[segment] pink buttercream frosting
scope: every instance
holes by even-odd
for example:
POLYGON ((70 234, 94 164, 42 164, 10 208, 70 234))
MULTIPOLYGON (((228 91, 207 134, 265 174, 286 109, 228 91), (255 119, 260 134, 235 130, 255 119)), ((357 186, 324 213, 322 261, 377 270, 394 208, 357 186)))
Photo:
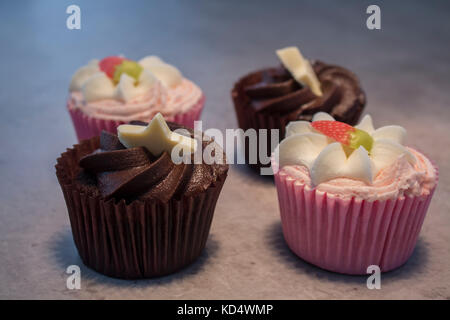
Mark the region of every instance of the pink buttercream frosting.
POLYGON ((96 101, 86 102, 83 97, 83 94, 79 91, 74 91, 70 93, 68 104, 69 108, 73 109, 78 109, 90 117, 111 120, 128 122, 134 120, 149 121, 156 113, 160 112, 164 116, 172 116, 179 113, 183 113, 187 111, 197 103, 202 98, 202 90, 190 80, 183 78, 180 84, 173 88, 166 88, 158 81, 149 91, 142 95, 138 96, 127 102, 114 99, 104 99, 96 101))
POLYGON ((181 84, 173 88, 168 88, 167 103, 164 109, 160 111, 163 115, 172 115, 178 113, 182 113, 186 112, 193 106, 198 102, 202 95, 202 92, 198 86, 191 81, 183 78, 181 84))
MULTIPOLYGON (((393 199, 405 196, 415 196, 428 195, 435 186, 437 179, 437 173, 435 168, 430 161, 422 154, 411 148, 407 148, 417 159, 414 165, 407 161, 404 155, 400 156, 398 160, 391 165, 381 170, 374 179, 373 184, 368 184, 362 181, 346 178, 337 178, 319 184, 315 187, 317 191, 345 199, 357 198, 371 201, 393 199)), ((287 174, 291 178, 295 180, 297 184, 304 184, 306 188, 313 189, 310 174, 307 167, 299 165, 287 165, 282 168, 281 173, 287 174)))

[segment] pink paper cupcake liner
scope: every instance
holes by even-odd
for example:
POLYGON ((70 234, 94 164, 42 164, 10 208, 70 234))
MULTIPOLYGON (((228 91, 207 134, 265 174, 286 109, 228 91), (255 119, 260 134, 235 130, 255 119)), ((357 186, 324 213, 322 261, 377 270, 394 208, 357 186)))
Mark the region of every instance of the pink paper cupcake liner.
MULTIPOLYGON (((382 272, 390 271, 403 265, 411 255, 413 251, 435 188, 427 195, 411 197, 400 197, 395 199, 371 201, 354 199, 347 200, 319 192, 297 182, 282 171, 278 171, 275 175, 284 238, 292 251, 306 261, 324 269, 340 273, 358 275, 367 273, 367 267, 371 265, 378 265, 382 272)), ((439 170, 435 167, 437 175, 439 170)))
MULTIPOLYGON (((73 125, 74 125, 78 141, 91 138, 99 135, 104 130, 112 133, 116 133, 116 127, 127 122, 112 120, 102 119, 90 117, 83 113, 81 110, 72 108, 68 103, 67 108, 72 119, 73 125)), ((190 128, 194 128, 194 121, 199 120, 204 106, 205 97, 203 94, 198 102, 186 112, 166 117, 164 118, 168 121, 174 122, 190 128)))

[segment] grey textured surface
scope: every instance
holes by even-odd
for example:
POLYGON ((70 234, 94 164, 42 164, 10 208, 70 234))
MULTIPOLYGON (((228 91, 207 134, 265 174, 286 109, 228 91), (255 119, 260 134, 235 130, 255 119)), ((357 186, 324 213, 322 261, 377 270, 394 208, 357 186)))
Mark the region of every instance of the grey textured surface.
POLYGON ((449 133, 450 109, 449 6, 442 1, 410 1, 382 2, 382 31, 369 31, 365 25, 367 1, 284 1, 276 6, 267 1, 154 1, 76 1, 82 9, 82 30, 68 31, 65 26, 66 8, 72 1, 2 1, 0 5, 0 62, 3 75, 0 80, 0 298, 85 298, 89 299, 132 298, 148 299, 271 298, 315 299, 319 298, 406 299, 413 298, 450 299, 450 203, 448 199, 450 192, 450 137, 449 133), (236 123, 229 92, 236 79, 250 70, 278 63, 274 50, 287 45, 298 45, 307 57, 318 58, 346 66, 358 74, 367 92, 368 104, 366 111, 372 114, 376 125, 398 124, 408 128, 408 141, 431 157, 440 167, 440 185, 431 204, 416 249, 408 263, 398 270, 382 275, 382 290, 367 290, 365 277, 345 276, 323 271, 296 258, 286 247, 281 234, 275 188, 271 180, 256 176, 244 166, 233 166, 217 206, 210 237, 204 254, 195 264, 174 275, 154 280, 126 281, 107 278, 82 266, 82 290, 66 290, 66 266, 73 264, 82 265, 73 243, 66 208, 53 168, 57 156, 76 141, 65 103, 69 80, 74 70, 92 58, 121 53, 136 59, 149 54, 156 54, 179 67, 185 75, 199 84, 206 94, 207 102, 203 117, 205 127, 236 128, 236 123))

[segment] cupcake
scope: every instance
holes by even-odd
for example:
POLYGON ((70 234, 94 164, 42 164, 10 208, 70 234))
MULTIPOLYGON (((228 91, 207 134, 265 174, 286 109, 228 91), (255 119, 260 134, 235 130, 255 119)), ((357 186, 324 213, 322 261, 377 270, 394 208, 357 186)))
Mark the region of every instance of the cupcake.
POLYGON ((249 153, 251 143, 248 138, 244 142, 246 163, 256 170, 262 167, 270 167, 270 154, 285 134, 285 127, 290 121, 301 120, 310 121, 316 112, 327 112, 340 121, 353 125, 357 123, 365 105, 366 99, 358 78, 350 71, 342 67, 318 61, 310 62, 304 58, 296 47, 290 47, 276 51, 282 66, 259 70, 248 74, 240 79, 231 90, 239 127, 245 130, 254 129, 258 132, 259 129, 268 129, 267 136, 263 139, 259 133, 258 138, 266 141, 254 142, 259 156, 257 160, 253 160, 249 153), (274 133, 269 129, 275 129, 279 130, 274 133))
POLYGON ((286 129, 286 137, 276 149, 272 158, 272 167, 274 171, 284 237, 291 250, 301 258, 324 269, 345 274, 366 274, 369 265, 378 265, 382 272, 394 269, 404 264, 413 252, 423 221, 438 181, 438 170, 429 159, 420 152, 404 145, 406 130, 399 126, 392 125, 374 129, 371 117, 366 115, 356 127, 335 120, 329 114, 319 113, 312 118, 312 122, 304 121, 290 122, 286 129))
POLYGON ((167 121, 171 121, 193 129, 194 121, 199 119, 204 103, 204 96, 200 88, 191 81, 183 77, 179 70, 173 66, 166 63, 156 56, 148 56, 136 62, 120 56, 111 56, 100 60, 93 60, 76 71, 71 80, 67 105, 79 141, 100 135, 103 130, 114 133, 118 125, 134 120, 149 122, 159 111, 167 121))
POLYGON ((161 114, 157 114, 149 124, 139 122, 118 126, 118 135, 104 131, 98 136, 84 140, 66 151, 57 159, 56 172, 67 205, 74 242, 84 264, 100 273, 113 277, 129 279, 148 278, 170 274, 190 264, 200 255, 206 244, 217 200, 227 175, 228 167, 224 160, 207 164, 204 160, 194 161, 195 152, 206 148, 225 159, 223 151, 219 146, 205 136, 193 139, 193 131, 174 123, 166 123, 161 114))

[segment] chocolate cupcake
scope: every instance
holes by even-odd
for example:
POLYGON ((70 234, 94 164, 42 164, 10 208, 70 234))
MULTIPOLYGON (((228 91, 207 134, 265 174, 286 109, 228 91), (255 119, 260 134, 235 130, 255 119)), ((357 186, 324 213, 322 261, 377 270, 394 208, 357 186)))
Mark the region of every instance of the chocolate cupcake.
MULTIPOLYGON (((65 152, 57 159, 56 174, 64 195, 68 210, 74 241, 84 264, 101 273, 109 276, 129 279, 148 278, 170 274, 190 264, 200 255, 206 244, 217 200, 227 174, 228 166, 225 162, 219 163, 207 164, 202 160, 198 163, 194 162, 194 151, 184 159, 190 160, 176 164, 172 159, 171 148, 181 145, 184 152, 193 145, 204 148, 213 142, 209 140, 197 144, 192 130, 170 122, 167 125, 159 113, 146 128, 146 123, 135 123, 118 128, 119 136, 103 131, 101 136, 85 140, 65 152), (183 136, 174 132, 177 129, 184 129, 191 137, 183 136), (136 132, 142 135, 146 130, 151 132, 145 136, 137 137, 133 136, 136 132), (164 135, 168 135, 167 141, 160 141, 164 135)), ((213 152, 220 152, 225 156, 220 148, 215 144, 213 152)))
MULTIPOLYGON (((268 129, 266 142, 268 147, 260 152, 266 155, 264 163, 258 156, 257 163, 250 163, 249 149, 249 138, 244 141, 246 163, 255 169, 270 166, 270 156, 272 151, 285 135, 285 127, 290 121, 301 120, 311 121, 313 115, 318 112, 327 112, 339 121, 354 125, 358 122, 366 102, 365 94, 357 77, 350 71, 342 67, 325 63, 320 61, 315 61, 310 64, 294 46, 276 51, 283 64, 278 67, 264 69, 250 73, 243 77, 237 82, 232 90, 232 96, 237 116, 239 127, 245 130, 250 129, 268 129), (270 129, 280 129, 277 141, 271 145, 272 134, 270 129)), ((255 146, 259 156, 261 145, 265 145, 264 141, 258 141, 255 146)))

